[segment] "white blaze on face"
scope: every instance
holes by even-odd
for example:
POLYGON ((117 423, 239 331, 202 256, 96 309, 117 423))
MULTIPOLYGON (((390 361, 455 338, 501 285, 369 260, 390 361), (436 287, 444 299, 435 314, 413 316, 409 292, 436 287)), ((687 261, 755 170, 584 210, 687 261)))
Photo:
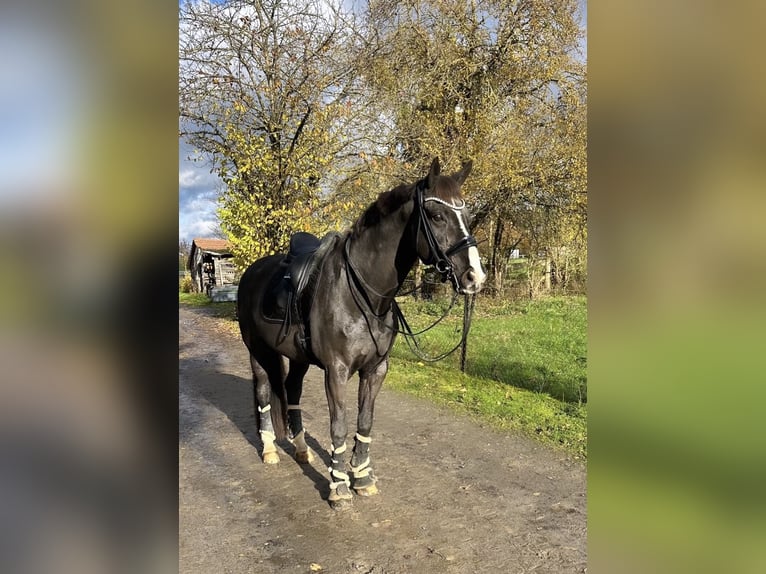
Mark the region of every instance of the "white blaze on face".
MULTIPOLYGON (((486 276, 482 268, 478 250, 476 246, 472 246, 468 248, 469 265, 474 269, 475 282, 479 287, 484 283, 486 276)), ((462 205, 455 205, 447 202, 439 198, 433 197, 429 197, 424 201, 435 201, 450 208, 456 216, 458 221, 459 226, 466 238, 470 235, 467 226, 463 217, 462 211, 465 207, 465 202, 461 201, 462 205)))
MULTIPOLYGON (((478 249, 475 245, 468 248, 469 265, 474 269, 475 280, 477 285, 480 286, 484 283, 486 277, 481 265, 478 249)), ((452 208, 457 217, 459 225, 461 229, 466 237, 470 235, 464 220, 462 212, 462 209, 452 208)))

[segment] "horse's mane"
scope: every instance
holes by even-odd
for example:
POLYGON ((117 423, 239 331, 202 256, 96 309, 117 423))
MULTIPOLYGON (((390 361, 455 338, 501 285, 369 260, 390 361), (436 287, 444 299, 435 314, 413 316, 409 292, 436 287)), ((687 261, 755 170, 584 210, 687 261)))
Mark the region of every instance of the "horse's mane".
MULTIPOLYGON (((422 180, 412 184, 402 184, 388 191, 381 193, 378 197, 363 213, 355 223, 352 229, 352 235, 357 236, 364 230, 377 225, 385 217, 397 210, 405 203, 413 198, 416 187, 424 181, 422 180)), ((446 201, 455 201, 455 198, 460 198, 460 188, 453 178, 441 175, 436 177, 435 184, 431 192, 433 196, 446 201)))
POLYGON ((352 227, 352 235, 357 236, 364 230, 378 225, 382 219, 397 210, 405 203, 413 198, 416 184, 402 184, 388 191, 381 193, 375 201, 368 206, 352 227))

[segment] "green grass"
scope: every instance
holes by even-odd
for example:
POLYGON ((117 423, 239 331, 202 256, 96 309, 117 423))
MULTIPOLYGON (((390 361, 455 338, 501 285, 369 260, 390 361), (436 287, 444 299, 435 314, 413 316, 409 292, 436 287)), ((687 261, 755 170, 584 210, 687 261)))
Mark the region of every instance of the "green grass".
MULTIPOLYGON (((396 389, 429 399, 468 414, 497 428, 519 430, 548 444, 559 446, 578 456, 587 456, 586 312, 586 298, 581 295, 517 302, 478 298, 469 338, 465 374, 459 371, 459 351, 437 363, 424 363, 414 356, 400 335, 394 348, 387 384, 396 389)), ((459 304, 441 324, 419 338, 422 348, 431 356, 452 348, 459 340, 462 312, 459 304)), ((441 315, 447 304, 443 302, 420 302, 409 300, 402 302, 403 312, 414 331, 425 328, 441 315)))
POLYGON ((391 360, 385 386, 444 405, 500 430, 515 430, 583 458, 587 457, 587 445, 586 410, 585 406, 558 401, 547 395, 513 387, 506 384, 461 373, 454 368, 446 368, 440 364, 430 365, 398 359, 391 360))
POLYGON ((206 294, 202 293, 189 293, 179 292, 179 303, 192 306, 205 306, 209 305, 213 302, 206 294))
MULTIPOLYGON (((587 329, 586 300, 584 296, 561 296, 532 301, 510 302, 478 298, 467 346, 466 374, 493 380, 549 395, 559 400, 581 404, 587 401, 586 366, 586 333, 587 329)), ((431 356, 452 348, 459 340, 462 323, 462 305, 458 304, 447 319, 418 339, 431 356)), ((426 327, 439 317, 447 306, 445 302, 439 303, 408 300, 401 303, 404 314, 415 332, 426 327)), ((398 341, 393 356, 409 360, 416 360, 403 341, 398 341)), ((454 368, 459 368, 459 350, 443 362, 454 368)))
POLYGON ((210 307, 213 315, 219 317, 230 318, 236 321, 236 303, 232 302, 213 302, 205 293, 187 293, 179 292, 179 304, 184 305, 198 307, 210 307))

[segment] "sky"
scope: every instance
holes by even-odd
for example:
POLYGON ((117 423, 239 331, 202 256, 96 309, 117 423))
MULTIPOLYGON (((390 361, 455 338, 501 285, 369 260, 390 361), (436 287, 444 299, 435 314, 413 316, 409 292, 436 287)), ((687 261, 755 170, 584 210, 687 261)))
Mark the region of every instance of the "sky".
POLYGON ((87 81, 87 71, 78 58, 72 41, 47 21, 40 21, 32 10, 30 14, 19 12, 0 18, 0 141, 0 211, 23 204, 44 203, 67 192, 76 172, 76 146, 71 145, 73 137, 80 136, 83 116, 88 106, 88 94, 80 87, 87 81))
MULTIPOLYGON (((216 198, 223 185, 219 178, 210 172, 210 163, 203 161, 192 162, 187 158, 193 154, 193 149, 181 140, 179 144, 179 240, 185 240, 189 242, 198 237, 213 237, 217 236, 216 198)), ((580 0, 579 4, 583 26, 585 27, 587 18, 587 0, 580 0)), ((583 57, 587 48, 587 39, 583 43, 583 57)))
POLYGON ((218 221, 215 213, 217 205, 216 198, 223 185, 220 179, 214 174, 210 173, 210 163, 206 161, 193 161, 187 158, 194 157, 194 149, 182 140, 179 143, 179 240, 185 240, 190 243, 194 238, 209 237, 217 237, 218 221))

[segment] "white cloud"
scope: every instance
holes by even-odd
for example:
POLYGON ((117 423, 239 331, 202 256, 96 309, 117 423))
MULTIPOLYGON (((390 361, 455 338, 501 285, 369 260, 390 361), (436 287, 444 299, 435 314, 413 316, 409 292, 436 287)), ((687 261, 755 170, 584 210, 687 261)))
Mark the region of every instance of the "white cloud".
POLYGON ((199 184, 201 177, 199 173, 192 169, 189 168, 180 170, 179 175, 179 188, 189 187, 193 187, 199 184))
POLYGON ((215 236, 218 229, 218 223, 217 219, 194 219, 186 222, 185 225, 181 225, 182 221, 179 218, 179 239, 185 239, 190 242, 195 238, 200 237, 211 237, 215 236))
POLYGON ((193 155, 191 147, 180 141, 179 158, 179 239, 185 239, 189 241, 196 237, 213 237, 218 228, 218 220, 215 212, 217 205, 216 200, 222 182, 214 173, 210 173, 210 166, 207 162, 192 161, 186 158, 193 155))

